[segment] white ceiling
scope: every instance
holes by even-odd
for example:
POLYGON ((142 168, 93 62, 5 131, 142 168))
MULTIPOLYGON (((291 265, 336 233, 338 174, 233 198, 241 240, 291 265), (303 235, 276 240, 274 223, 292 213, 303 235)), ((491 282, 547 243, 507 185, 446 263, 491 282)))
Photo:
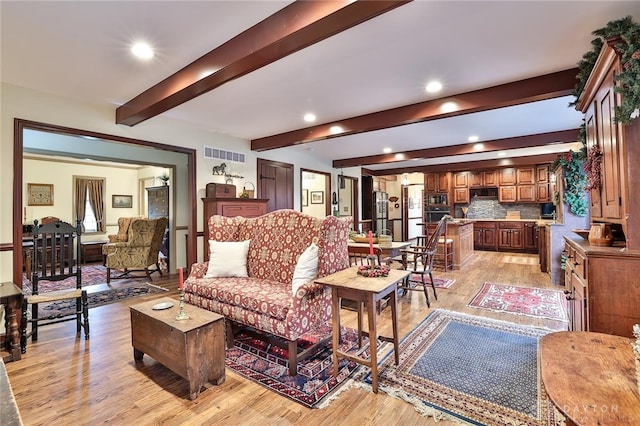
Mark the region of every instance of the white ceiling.
MULTIPOLYGON (((520 80, 575 67, 582 55, 590 49, 591 31, 629 14, 640 20, 640 1, 424 1, 416 0, 277 61, 162 114, 210 130, 250 140, 307 127, 301 116, 310 111, 317 115, 319 124, 520 80), (424 85, 431 79, 443 80, 444 91, 434 96, 424 92, 424 85)), ((2 47, 1 77, 3 82, 86 101, 110 104, 115 109, 229 39, 289 4, 285 1, 107 1, 59 2, 1 1, 2 47), (129 44, 142 37, 157 49, 157 56, 146 64, 135 60, 128 53, 129 44)), ((471 134, 477 134, 482 141, 578 128, 582 115, 568 107, 571 96, 343 137, 280 149, 284 161, 288 150, 301 150, 331 160, 382 154, 383 147, 391 147, 394 152, 463 144, 471 134)), ((365 166, 371 170, 495 158, 496 152, 452 158, 429 159, 365 166)), ((506 156, 566 151, 566 144, 514 151, 506 156)))

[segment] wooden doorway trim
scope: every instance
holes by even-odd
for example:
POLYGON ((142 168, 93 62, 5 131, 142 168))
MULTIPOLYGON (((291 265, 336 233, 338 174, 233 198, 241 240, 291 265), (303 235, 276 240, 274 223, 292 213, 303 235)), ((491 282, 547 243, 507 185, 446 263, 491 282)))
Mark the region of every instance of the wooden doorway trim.
POLYGON ((332 200, 333 199, 331 191, 331 174, 327 172, 301 168, 300 171, 300 196, 302 201, 303 179, 303 173, 310 173, 320 175, 325 177, 324 190, 324 198, 325 212, 325 216, 328 216, 332 214, 331 212, 332 200))

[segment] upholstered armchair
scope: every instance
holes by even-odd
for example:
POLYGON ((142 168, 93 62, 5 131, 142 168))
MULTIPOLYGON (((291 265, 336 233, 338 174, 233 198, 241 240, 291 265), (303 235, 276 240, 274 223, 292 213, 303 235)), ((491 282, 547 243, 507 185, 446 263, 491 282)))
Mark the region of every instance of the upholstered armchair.
POLYGON ((118 220, 118 230, 117 234, 111 234, 107 236, 110 243, 121 242, 126 242, 128 238, 128 232, 131 221, 135 218, 129 217, 120 217, 118 220))
POLYGON ((168 222, 166 217, 154 219, 132 218, 128 230, 126 242, 120 242, 108 243, 103 246, 103 254, 106 255, 107 283, 112 279, 127 278, 147 278, 152 282, 151 273, 157 271, 162 275, 158 260, 158 256, 168 222), (134 271, 145 271, 145 276, 129 274, 134 271), (122 271, 119 275, 111 276, 111 269, 122 271), (156 269, 152 270, 148 268, 156 264, 156 269))

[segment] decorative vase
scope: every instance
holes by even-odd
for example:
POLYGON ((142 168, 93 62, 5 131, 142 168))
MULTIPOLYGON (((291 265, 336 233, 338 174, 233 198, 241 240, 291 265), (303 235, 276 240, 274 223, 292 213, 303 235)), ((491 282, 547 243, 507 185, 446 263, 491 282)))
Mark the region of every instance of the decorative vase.
POLYGON ((613 243, 613 237, 611 229, 611 224, 607 223, 592 223, 589 233, 588 240, 591 245, 598 246, 611 246, 613 243))

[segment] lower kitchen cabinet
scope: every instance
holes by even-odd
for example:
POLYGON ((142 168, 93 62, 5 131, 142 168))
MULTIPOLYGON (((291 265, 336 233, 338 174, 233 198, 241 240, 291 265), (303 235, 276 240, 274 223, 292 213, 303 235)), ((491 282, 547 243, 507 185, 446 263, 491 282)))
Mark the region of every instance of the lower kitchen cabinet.
POLYGON ((606 247, 592 246, 585 240, 575 240, 569 237, 564 237, 565 273, 565 291, 569 304, 570 326, 572 330, 597 332, 633 338, 632 325, 640 323, 640 282, 636 277, 640 269, 640 252, 636 250, 621 251, 619 247, 606 247))
POLYGON ((524 249, 524 241, 523 224, 520 222, 498 222, 498 251, 504 251, 515 250, 519 251, 524 249))
POLYGON ((496 222, 479 221, 474 223, 473 235, 474 249, 477 250, 497 250, 496 226, 496 222))

